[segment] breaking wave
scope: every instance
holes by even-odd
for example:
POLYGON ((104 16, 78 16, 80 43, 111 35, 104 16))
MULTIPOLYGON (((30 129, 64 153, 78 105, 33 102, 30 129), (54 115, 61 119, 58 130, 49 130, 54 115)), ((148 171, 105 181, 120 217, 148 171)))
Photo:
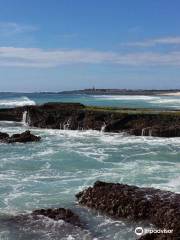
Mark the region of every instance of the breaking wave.
POLYGON ((0 100, 0 107, 15 107, 29 105, 36 105, 35 101, 32 100, 25 96, 22 97, 9 99, 4 99, 0 100))

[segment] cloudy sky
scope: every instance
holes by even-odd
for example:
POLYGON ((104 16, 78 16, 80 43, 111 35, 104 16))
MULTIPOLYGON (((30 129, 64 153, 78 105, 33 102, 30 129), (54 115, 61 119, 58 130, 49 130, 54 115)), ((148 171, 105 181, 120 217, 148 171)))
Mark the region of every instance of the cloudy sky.
POLYGON ((150 1, 144 0, 98 0, 33 0, 29 1, 19 0, 0 0, 0 91, 55 91, 86 88, 94 86, 98 88, 125 88, 138 89, 136 88, 155 89, 180 88, 180 13, 179 15, 180 4, 180 0, 154 0, 150 1))

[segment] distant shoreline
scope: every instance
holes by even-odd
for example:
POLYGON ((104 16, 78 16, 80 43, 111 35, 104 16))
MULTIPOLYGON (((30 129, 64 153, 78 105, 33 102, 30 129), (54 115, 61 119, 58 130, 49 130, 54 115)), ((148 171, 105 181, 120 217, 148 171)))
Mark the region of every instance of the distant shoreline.
POLYGON ((171 89, 167 90, 155 89, 148 90, 142 89, 138 89, 134 90, 130 89, 81 89, 83 90, 78 90, 62 91, 50 92, 52 91, 26 92, 0 92, 0 94, 63 94, 67 95, 74 94, 96 95, 134 95, 157 96, 180 96, 180 89, 171 89))
POLYGON ((96 95, 154 95, 174 96, 180 96, 180 91, 179 89, 161 90, 146 90, 140 89, 136 90, 122 89, 85 89, 83 90, 79 90, 67 91, 57 92, 60 94, 79 94, 96 95))
POLYGON ((180 96, 180 91, 178 92, 173 92, 175 93, 172 92, 159 94, 159 95, 164 96, 180 96))

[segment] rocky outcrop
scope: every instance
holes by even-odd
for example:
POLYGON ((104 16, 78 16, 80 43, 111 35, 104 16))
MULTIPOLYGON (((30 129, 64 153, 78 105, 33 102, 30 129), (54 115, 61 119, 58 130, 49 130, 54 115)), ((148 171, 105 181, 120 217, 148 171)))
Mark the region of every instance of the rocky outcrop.
MULTIPOLYGON (((153 224, 157 227, 161 229, 173 230, 173 234, 168 235, 169 239, 175 239, 180 236, 180 194, 176 194, 171 192, 150 188, 142 188, 121 184, 108 183, 97 181, 94 186, 87 189, 77 194, 76 196, 80 204, 84 205, 90 208, 95 209, 99 211, 115 218, 126 218, 134 220, 147 220, 153 224)), ((156 234, 154 235, 147 235, 146 238, 141 239, 165 239, 162 234, 156 234)))
POLYGON ((42 128, 61 129, 68 130, 66 129, 73 130, 89 130, 87 129, 101 130, 101 128, 104 123, 105 119, 108 121, 111 117, 111 113, 109 112, 96 111, 87 109, 86 107, 81 104, 64 104, 66 103, 60 104, 55 104, 48 103, 50 104, 45 104, 41 106, 32 106, 28 108, 27 112, 27 121, 30 126, 32 126, 42 128))
POLYGON ((1 132, 0 133, 0 141, 7 141, 5 140, 9 138, 9 134, 1 132))
POLYGON ((20 122, 22 119, 22 114, 25 108, 23 107, 16 107, 16 108, 0 109, 0 121, 13 121, 20 122))
POLYGON ((14 134, 11 136, 10 136, 6 133, 1 133, 0 131, 0 142, 9 143, 13 143, 17 142, 21 143, 34 142, 40 141, 41 138, 38 136, 33 135, 30 131, 26 131, 20 134, 14 134))
POLYGON ((180 112, 176 111, 162 111, 143 109, 124 109, 95 107, 85 106, 81 104, 77 103, 49 103, 38 106, 28 106, 20 108, 8 109, 0 109, 0 120, 23 121, 23 113, 27 113, 25 119, 27 124, 32 127, 56 129, 85 130, 91 129, 96 130, 108 132, 124 132, 128 134, 139 136, 169 137, 180 137, 180 112))
POLYGON ((126 132, 131 135, 142 136, 164 137, 179 137, 180 135, 180 117, 177 113, 173 113, 166 114, 162 112, 158 113, 154 113, 148 114, 150 113, 142 114, 133 114, 125 115, 120 119, 113 120, 106 124, 105 131, 108 132, 117 132, 122 131, 126 132))
POLYGON ((80 129, 87 129, 102 130, 106 132, 125 132, 128 134, 139 136, 169 137, 176 137, 180 136, 180 115, 173 113, 166 114, 162 113, 145 113, 139 114, 138 110, 132 113, 129 113, 128 110, 124 111, 93 109, 89 109, 81 105, 77 106, 71 105, 67 107, 63 105, 53 105, 49 104, 38 107, 34 106, 28 109, 28 117, 29 121, 28 123, 32 126, 44 128, 67 129, 75 130, 80 129))
POLYGON ((74 213, 69 209, 59 208, 55 208, 57 209, 42 209, 33 211, 32 214, 33 217, 42 216, 44 216, 52 219, 56 221, 60 220, 64 220, 66 222, 76 226, 80 226, 82 225, 80 220, 79 216, 74 213))

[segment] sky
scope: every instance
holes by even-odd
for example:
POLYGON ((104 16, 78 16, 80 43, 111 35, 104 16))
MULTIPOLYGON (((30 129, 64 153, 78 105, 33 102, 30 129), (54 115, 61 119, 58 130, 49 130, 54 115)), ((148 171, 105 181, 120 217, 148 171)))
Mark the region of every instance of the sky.
POLYGON ((180 0, 133 0, 32 0, 28 1, 22 0, 0 0, 0 91, 32 92, 35 91, 57 91, 90 88, 94 86, 97 88, 117 88, 140 89, 180 89, 180 13, 179 15, 180 4, 180 0))

